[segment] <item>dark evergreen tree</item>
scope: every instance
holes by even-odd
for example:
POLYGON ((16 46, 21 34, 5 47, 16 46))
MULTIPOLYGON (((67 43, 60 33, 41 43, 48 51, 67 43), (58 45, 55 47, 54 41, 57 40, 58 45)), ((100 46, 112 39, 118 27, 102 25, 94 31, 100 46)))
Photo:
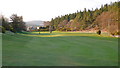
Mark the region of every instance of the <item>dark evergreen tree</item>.
POLYGON ((14 14, 10 17, 12 22, 10 23, 12 23, 13 31, 14 32, 21 32, 22 30, 26 30, 26 26, 24 20, 23 22, 23 17, 22 16, 18 16, 15 14, 14 14))

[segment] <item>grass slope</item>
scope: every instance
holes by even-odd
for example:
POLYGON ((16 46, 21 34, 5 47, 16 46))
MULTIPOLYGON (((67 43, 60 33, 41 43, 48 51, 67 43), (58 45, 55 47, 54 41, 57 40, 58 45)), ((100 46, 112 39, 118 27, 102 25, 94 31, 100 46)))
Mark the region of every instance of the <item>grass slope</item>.
MULTIPOLYGON (((26 35, 35 35, 35 33, 24 33, 24 35, 16 34, 15 35, 3 34, 3 40, 2 38, 3 44, 3 66, 79 66, 77 65, 82 66, 117 66, 118 64, 118 43, 117 38, 104 37, 90 36, 68 36, 70 35, 66 36, 52 37, 41 37, 38 35, 40 37, 28 36, 26 35)), ((52 34, 61 34, 63 33, 56 32, 52 34)), ((48 33, 41 33, 44 35, 48 35, 48 33)), ((68 34, 72 34, 70 33, 66 33, 66 35, 68 34)))
POLYGON ((0 67, 2 67, 2 33, 0 33, 0 67))

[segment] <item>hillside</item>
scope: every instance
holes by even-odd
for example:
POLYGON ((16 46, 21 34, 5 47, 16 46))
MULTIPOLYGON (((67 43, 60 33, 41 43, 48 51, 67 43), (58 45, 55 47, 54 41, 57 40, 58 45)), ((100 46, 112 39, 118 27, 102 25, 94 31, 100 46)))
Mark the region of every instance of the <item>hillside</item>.
POLYGON ((118 24, 119 24, 118 21, 118 13, 117 12, 113 12, 107 11, 109 12, 104 12, 100 15, 98 16, 94 22, 94 24, 98 24, 99 29, 104 30, 105 30, 111 33, 115 33, 115 32, 119 31, 118 24))
POLYGON ((26 25, 29 26, 43 26, 43 21, 35 20, 34 21, 30 21, 26 22, 26 25))
POLYGON ((119 9, 120 11, 119 5, 120 7, 120 2, 114 2, 114 3, 102 5, 101 8, 98 9, 97 7, 95 10, 89 10, 88 8, 88 11, 85 7, 84 11, 78 11, 75 13, 71 14, 67 14, 63 16, 59 16, 51 20, 51 25, 52 25, 54 30, 63 31, 76 31, 92 29, 97 30, 104 30, 112 34, 115 33, 119 33, 118 26, 118 22, 120 19, 119 17, 118 19, 118 13, 120 12, 119 9))

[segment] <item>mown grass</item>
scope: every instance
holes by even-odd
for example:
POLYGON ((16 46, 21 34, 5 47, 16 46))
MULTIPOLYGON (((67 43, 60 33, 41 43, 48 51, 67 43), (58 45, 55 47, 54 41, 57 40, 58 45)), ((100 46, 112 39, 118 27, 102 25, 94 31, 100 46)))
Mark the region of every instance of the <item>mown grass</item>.
POLYGON ((39 32, 23 32, 22 34, 20 33, 22 35, 28 36, 41 37, 53 37, 66 36, 90 36, 99 37, 97 36, 104 37, 111 37, 107 35, 109 34, 105 33, 100 34, 102 35, 98 35, 95 33, 88 33, 74 32, 65 32, 55 31, 51 33, 47 32, 40 32, 40 35, 39 32))
POLYGON ((117 38, 107 37, 103 34, 103 36, 99 36, 94 33, 92 34, 87 33, 83 33, 63 32, 54 32, 51 34, 50 34, 47 32, 41 32, 40 36, 38 33, 39 32, 28 32, 26 33, 21 33, 13 35, 5 34, 2 35, 3 39, 2 38, 3 44, 3 65, 6 66, 117 66, 118 64, 118 40, 117 38), (56 35, 61 35, 59 36, 54 36, 56 35))

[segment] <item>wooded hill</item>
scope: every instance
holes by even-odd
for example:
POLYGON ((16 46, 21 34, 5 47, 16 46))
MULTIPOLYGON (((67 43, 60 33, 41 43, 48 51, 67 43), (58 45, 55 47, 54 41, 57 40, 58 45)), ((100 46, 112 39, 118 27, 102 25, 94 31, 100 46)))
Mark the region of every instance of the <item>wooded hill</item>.
POLYGON ((68 14, 67 14, 63 16, 59 16, 51 20, 51 21, 50 25, 54 27, 53 28, 54 30, 63 31, 76 31, 92 29, 97 30, 105 30, 113 34, 117 33, 118 35, 119 31, 118 28, 118 24, 120 21, 120 17, 118 15, 120 14, 118 14, 120 11, 120 2, 118 1, 119 2, 110 3, 109 5, 107 4, 100 6, 102 7, 98 9, 97 7, 95 10, 89 10, 88 8, 88 11, 85 7, 84 11, 77 11, 76 13, 68 14))

